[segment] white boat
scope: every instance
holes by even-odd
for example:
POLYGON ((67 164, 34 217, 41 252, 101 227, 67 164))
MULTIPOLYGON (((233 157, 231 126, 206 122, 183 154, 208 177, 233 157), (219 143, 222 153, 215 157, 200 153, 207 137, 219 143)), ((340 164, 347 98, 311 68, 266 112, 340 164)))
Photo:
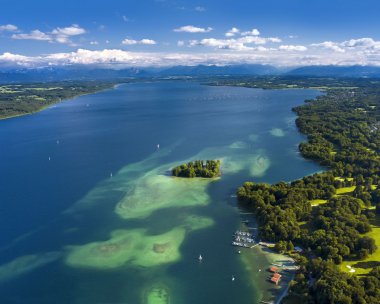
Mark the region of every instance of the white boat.
POLYGON ((233 277, 232 275, 232 281, 236 280, 235 279, 234 275, 233 277))
POLYGON ((161 148, 160 147, 159 143, 158 145, 157 143, 157 149, 161 148))
POLYGON ((199 261, 202 261, 203 259, 200 253, 198 260, 199 258, 199 261))

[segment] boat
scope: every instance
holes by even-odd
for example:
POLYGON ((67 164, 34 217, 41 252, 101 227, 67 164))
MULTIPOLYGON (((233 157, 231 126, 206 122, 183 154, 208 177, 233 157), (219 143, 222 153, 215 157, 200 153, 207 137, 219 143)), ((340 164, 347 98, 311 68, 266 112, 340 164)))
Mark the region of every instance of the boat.
POLYGON ((161 148, 160 147, 159 143, 158 145, 157 143, 157 149, 161 148))
POLYGON ((235 279, 234 275, 233 277, 232 275, 232 281, 236 280, 235 279))
POLYGON ((203 260, 203 259, 201 255, 201 253, 198 258, 200 262, 201 261, 203 260))

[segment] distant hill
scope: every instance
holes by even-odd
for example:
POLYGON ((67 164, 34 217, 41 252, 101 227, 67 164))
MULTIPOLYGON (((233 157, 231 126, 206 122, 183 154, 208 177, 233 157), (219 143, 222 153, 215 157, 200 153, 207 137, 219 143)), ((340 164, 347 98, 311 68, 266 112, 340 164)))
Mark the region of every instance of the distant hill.
POLYGON ((186 76, 201 75, 278 75, 282 73, 282 71, 275 67, 268 65, 259 65, 261 64, 251 65, 245 64, 243 65, 232 65, 220 66, 212 65, 208 66, 204 65, 190 66, 175 66, 161 71, 156 74, 163 76, 178 76, 182 75, 186 76))
POLYGON ((306 66, 291 70, 283 75, 302 76, 327 77, 355 77, 353 78, 360 77, 380 77, 380 67, 368 66, 306 66))
POLYGON ((330 77, 380 77, 380 67, 368 66, 308 66, 291 69, 281 69, 270 65, 252 64, 242 64, 240 65, 228 65, 224 66, 208 65, 186 66, 175 66, 167 68, 130 68, 118 70, 107 68, 75 66, 69 67, 53 67, 30 69, 0 69, 0 83, 31 82, 59 81, 72 80, 116 80, 133 78, 154 77, 185 76, 193 77, 198 76, 266 76, 270 75, 293 76, 330 77))
POLYGON ((142 70, 135 68, 124 69, 120 70, 95 68, 77 68, 73 69, 69 68, 40 68, 38 69, 21 69, 0 71, 0 83, 25 82, 65 81, 68 80, 109 80, 124 79, 134 77, 140 77, 149 76, 149 74, 142 70))
POLYGON ((25 82, 52 81, 75 80, 103 80, 107 79, 112 80, 119 79, 147 77, 189 76, 199 76, 234 75, 277 75, 281 74, 281 70, 269 65, 240 65, 218 66, 213 65, 209 66, 203 65, 195 66, 176 66, 168 68, 147 68, 143 69, 135 68, 121 69, 117 70, 113 69, 98 68, 80 67, 56 68, 20 69, 11 69, 0 71, 0 83, 25 82))

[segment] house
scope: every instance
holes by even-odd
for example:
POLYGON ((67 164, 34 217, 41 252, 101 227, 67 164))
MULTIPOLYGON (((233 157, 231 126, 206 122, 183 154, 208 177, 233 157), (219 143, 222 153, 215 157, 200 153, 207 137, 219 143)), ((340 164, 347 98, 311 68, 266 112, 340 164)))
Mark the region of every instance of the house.
POLYGON ((277 273, 279 270, 277 267, 273 266, 271 267, 270 267, 269 271, 275 273, 277 273))
POLYGON ((280 275, 282 274, 276 273, 271 277, 271 282, 275 283, 277 286, 282 276, 280 275))

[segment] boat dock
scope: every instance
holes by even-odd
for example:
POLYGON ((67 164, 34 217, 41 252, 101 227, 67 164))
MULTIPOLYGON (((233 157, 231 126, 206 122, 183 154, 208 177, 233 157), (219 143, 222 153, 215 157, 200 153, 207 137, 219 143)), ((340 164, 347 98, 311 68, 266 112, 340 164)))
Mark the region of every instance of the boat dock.
POLYGON ((246 248, 252 248, 256 245, 257 245, 251 233, 238 230, 233 234, 233 238, 232 245, 234 246, 246 248))

